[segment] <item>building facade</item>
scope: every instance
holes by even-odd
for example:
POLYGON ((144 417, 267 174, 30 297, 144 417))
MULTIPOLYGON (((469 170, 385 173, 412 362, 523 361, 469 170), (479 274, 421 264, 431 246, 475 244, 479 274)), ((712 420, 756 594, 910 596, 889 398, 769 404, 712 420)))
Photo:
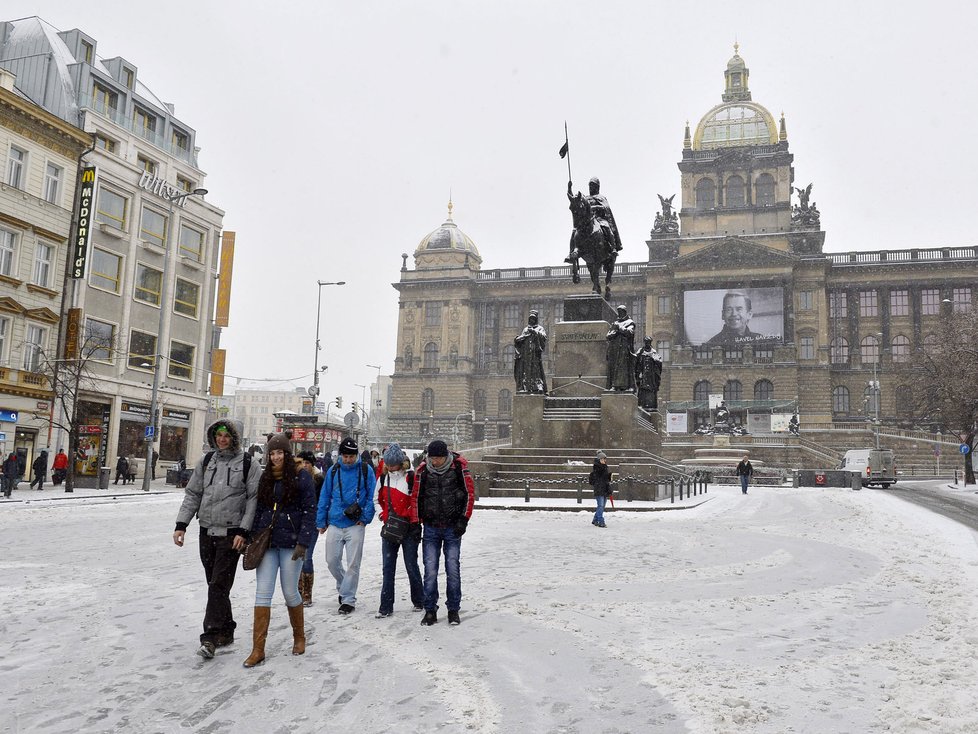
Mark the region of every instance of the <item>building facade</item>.
MULTIPOLYGON (((213 319, 224 212, 199 195, 174 198, 203 186, 205 175, 198 164, 195 130, 175 116, 173 105, 161 101, 140 79, 137 66, 123 57, 102 58, 96 40, 77 29, 63 32, 35 17, 0 23, 0 66, 15 74, 17 91, 55 116, 87 132, 95 147, 84 162, 98 169, 91 240, 81 277, 68 278, 68 309, 76 310, 83 339, 98 339, 106 346, 90 360, 91 385, 78 399, 79 419, 87 436, 86 452, 112 464, 117 455, 145 455, 145 429, 150 420, 150 388, 157 359, 161 360, 159 453, 163 464, 196 457, 204 446, 212 349, 219 347, 219 331, 213 319)), ((97 472, 97 461, 86 460, 77 466, 83 475, 97 472)))
MULTIPOLYGON (((935 343, 942 319, 955 312, 970 311, 978 276, 978 248, 973 246, 825 253, 826 236, 810 185, 795 187, 794 155, 789 149, 787 124, 751 98, 748 66, 736 51, 725 69, 721 102, 703 115, 693 131, 687 124, 679 164, 679 206, 661 194, 662 211, 652 216, 647 261, 616 265, 613 305, 623 304, 637 324, 636 346, 648 335, 665 361, 658 406, 672 432, 691 432, 711 420, 711 398, 725 400, 735 422, 756 434, 787 429, 789 417, 797 413, 803 426, 830 426, 879 415, 882 422, 905 426, 936 423, 917 398, 920 390, 908 368, 915 354, 935 343)), ((483 270, 479 251, 453 220, 450 204, 448 221, 420 241, 410 270, 405 253, 399 281, 398 341, 388 426, 390 436, 421 442, 432 435, 451 436, 459 422, 462 442, 508 437, 512 417, 514 340, 534 309, 545 329, 563 319, 563 298, 587 287, 571 285, 569 265, 483 270)), ((552 355, 543 366, 552 373, 552 355)))

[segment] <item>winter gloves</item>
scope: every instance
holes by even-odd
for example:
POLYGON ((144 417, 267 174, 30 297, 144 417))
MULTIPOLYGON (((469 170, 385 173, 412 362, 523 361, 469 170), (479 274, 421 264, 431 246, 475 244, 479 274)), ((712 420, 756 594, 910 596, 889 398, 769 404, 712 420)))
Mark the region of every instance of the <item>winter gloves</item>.
POLYGON ((297 560, 304 559, 307 548, 303 545, 296 545, 292 556, 291 560, 295 561, 297 560))
POLYGON ((454 527, 454 531, 457 537, 461 538, 465 533, 467 528, 468 518, 462 517, 456 523, 454 527))

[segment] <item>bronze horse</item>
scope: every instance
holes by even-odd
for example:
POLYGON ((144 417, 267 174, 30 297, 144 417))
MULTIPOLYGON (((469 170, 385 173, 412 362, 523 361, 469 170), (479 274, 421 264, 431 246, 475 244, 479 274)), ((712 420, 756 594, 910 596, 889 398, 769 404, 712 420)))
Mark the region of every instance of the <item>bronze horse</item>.
POLYGON ((572 265, 572 276, 574 284, 580 282, 578 258, 583 258, 587 266, 593 287, 592 292, 601 296, 600 271, 604 269, 605 277, 604 299, 610 299, 610 284, 617 256, 617 250, 609 232, 604 229, 594 215, 591 204, 579 191, 575 196, 570 197, 570 207, 574 226, 570 241, 571 255, 566 261, 572 265))

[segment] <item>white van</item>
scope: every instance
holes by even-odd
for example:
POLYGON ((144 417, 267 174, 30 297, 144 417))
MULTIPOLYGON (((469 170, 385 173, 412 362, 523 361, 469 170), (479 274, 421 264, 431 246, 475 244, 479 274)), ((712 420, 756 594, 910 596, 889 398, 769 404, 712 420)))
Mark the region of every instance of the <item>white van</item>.
POLYGON ((881 485, 884 489, 896 482, 895 461, 894 452, 890 449, 855 449, 846 451, 840 469, 861 475, 863 486, 881 485))

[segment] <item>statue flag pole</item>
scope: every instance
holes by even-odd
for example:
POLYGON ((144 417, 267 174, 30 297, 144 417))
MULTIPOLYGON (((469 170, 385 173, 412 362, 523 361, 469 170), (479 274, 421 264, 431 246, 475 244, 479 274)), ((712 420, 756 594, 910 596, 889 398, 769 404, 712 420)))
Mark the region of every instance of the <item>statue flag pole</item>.
POLYGON ((559 154, 562 159, 566 157, 568 169, 568 180, 572 182, 571 169, 571 165, 569 149, 569 141, 567 125, 565 120, 565 144, 559 149, 559 154))

